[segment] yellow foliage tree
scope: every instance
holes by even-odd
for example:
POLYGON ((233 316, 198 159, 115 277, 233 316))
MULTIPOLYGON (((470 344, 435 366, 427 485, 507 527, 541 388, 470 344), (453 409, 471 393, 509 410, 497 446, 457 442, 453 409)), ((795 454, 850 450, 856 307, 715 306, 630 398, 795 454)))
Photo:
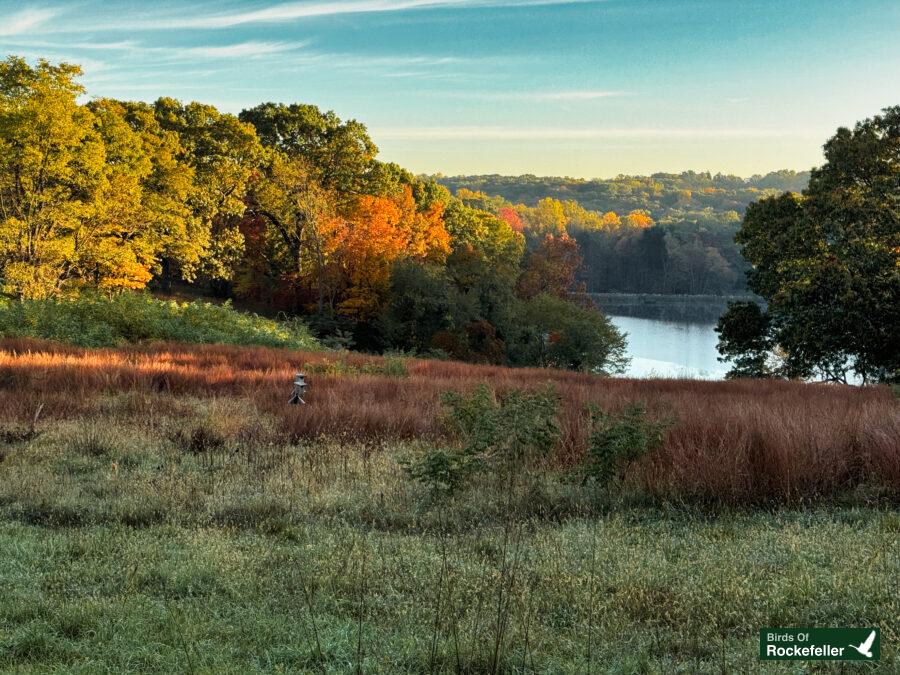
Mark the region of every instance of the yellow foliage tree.
POLYGON ((648 212, 640 210, 632 210, 624 219, 624 225, 629 228, 642 229, 650 228, 654 225, 654 221, 651 217, 648 212))
POLYGON ((42 60, 34 69, 21 59, 12 57, 0 64, 0 265, 4 292, 30 298, 44 297, 59 291, 65 281, 76 274, 76 251, 82 243, 84 225, 96 217, 107 183, 104 146, 96 129, 94 115, 75 100, 84 91, 76 81, 80 68, 65 64, 54 66, 42 60))
POLYGON ((193 189, 193 171, 179 157, 183 150, 176 134, 162 130, 149 106, 100 99, 83 106, 76 100, 84 91, 77 81, 81 69, 67 64, 55 65, 42 61, 32 68, 24 60, 12 57, 0 64, 0 281, 6 294, 37 299, 86 285, 107 290, 143 288, 159 268, 162 255, 201 259, 203 242, 198 242, 189 226, 193 215, 185 204, 193 189))

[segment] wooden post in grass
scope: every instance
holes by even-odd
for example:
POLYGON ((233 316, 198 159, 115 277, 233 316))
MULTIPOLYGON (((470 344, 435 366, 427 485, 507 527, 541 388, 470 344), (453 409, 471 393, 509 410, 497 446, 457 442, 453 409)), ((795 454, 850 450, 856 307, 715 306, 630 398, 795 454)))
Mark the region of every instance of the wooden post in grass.
POLYGON ((305 381, 305 374, 302 372, 298 372, 295 377, 293 391, 289 403, 294 405, 299 404, 306 404, 303 398, 307 385, 305 381))

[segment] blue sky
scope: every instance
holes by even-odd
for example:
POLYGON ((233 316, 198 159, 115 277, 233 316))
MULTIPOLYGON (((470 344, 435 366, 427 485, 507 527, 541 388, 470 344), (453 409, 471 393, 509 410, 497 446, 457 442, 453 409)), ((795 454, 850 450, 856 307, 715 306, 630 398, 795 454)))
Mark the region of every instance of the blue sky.
POLYGON ((692 169, 748 175, 781 168, 804 169, 821 162, 821 145, 837 126, 850 124, 900 100, 900 2, 893 0, 357 0, 145 2, 109 0, 46 3, 0 0, 0 53, 81 63, 90 95, 147 100, 163 95, 208 102, 233 113, 261 101, 308 102, 366 123, 385 160, 396 161, 417 172, 538 174, 595 177, 692 169))

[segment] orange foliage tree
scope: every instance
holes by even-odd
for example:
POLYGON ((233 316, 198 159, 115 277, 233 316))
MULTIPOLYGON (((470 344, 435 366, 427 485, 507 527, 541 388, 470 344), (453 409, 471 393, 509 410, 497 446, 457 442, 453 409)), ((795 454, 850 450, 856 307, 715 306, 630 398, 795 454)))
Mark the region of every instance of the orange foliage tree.
POLYGON ((343 299, 337 307, 341 313, 363 319, 371 318, 376 314, 389 287, 392 266, 400 257, 409 257, 426 261, 443 263, 450 250, 450 238, 443 222, 443 204, 435 204, 422 211, 417 210, 411 191, 407 186, 398 199, 368 195, 361 196, 349 218, 337 224, 326 247, 329 257, 335 260, 343 273, 347 286, 343 299))

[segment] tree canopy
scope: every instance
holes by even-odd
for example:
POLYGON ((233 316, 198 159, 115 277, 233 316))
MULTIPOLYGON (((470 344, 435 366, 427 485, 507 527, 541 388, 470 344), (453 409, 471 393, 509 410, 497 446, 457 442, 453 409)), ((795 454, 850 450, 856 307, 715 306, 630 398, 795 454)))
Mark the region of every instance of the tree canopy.
POLYGON ((399 349, 485 362, 556 366, 610 373, 622 367, 621 337, 599 312, 574 293, 581 259, 577 242, 565 233, 565 224, 572 219, 602 227, 603 217, 550 200, 534 213, 518 209, 498 213, 497 203, 474 195, 455 197, 437 182, 376 158, 377 150, 364 125, 307 104, 264 103, 234 116, 207 104, 162 97, 151 104, 98 98, 81 104, 80 68, 69 64, 29 63, 13 56, 0 64, 0 292, 15 299, 74 295, 93 288, 109 293, 146 288, 164 292, 176 284, 186 292, 215 294, 253 303, 275 313, 305 316, 321 337, 368 350, 399 349), (526 256, 528 238, 538 246, 526 256))

